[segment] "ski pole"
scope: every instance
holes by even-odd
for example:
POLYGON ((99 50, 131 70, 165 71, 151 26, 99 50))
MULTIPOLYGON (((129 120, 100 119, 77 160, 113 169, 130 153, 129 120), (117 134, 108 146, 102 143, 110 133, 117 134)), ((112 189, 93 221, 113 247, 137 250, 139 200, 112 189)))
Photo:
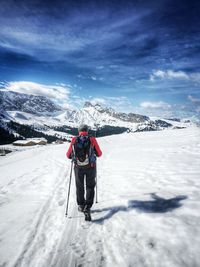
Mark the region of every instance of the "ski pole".
POLYGON ((97 192, 97 166, 96 169, 96 203, 98 203, 97 192))
POLYGON ((72 174, 73 160, 72 160, 71 164, 70 177, 69 181, 68 194, 67 200, 66 213, 65 214, 67 218, 68 212, 69 200, 70 192, 71 182, 72 174))
MULTIPOLYGON (((97 162, 96 165, 96 203, 98 203, 97 189, 97 162)), ((96 127, 95 136, 97 139, 97 133, 99 124, 95 124, 96 127)))

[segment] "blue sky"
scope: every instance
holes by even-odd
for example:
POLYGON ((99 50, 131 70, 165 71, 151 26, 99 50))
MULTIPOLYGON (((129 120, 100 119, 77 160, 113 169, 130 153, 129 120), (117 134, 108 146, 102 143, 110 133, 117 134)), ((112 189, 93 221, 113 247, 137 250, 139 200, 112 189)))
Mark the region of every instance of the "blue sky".
POLYGON ((136 112, 149 115, 176 116, 200 116, 200 110, 200 3, 196 0, 176 0, 94 1, 44 1, 34 0, 26 1, 2 0, 0 7, 0 75, 1 87, 22 92, 49 95, 65 106, 81 106, 87 99, 127 112, 136 112))

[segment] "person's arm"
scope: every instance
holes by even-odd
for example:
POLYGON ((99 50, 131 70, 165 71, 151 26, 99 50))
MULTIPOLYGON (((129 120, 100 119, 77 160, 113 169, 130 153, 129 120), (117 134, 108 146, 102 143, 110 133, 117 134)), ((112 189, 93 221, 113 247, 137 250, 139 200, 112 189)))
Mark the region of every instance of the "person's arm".
POLYGON ((71 141, 70 145, 66 154, 67 158, 71 159, 72 157, 72 148, 75 143, 76 139, 76 137, 73 137, 71 141))
POLYGON ((102 152, 95 137, 91 137, 91 142, 95 150, 97 157, 100 157, 102 154, 102 152))

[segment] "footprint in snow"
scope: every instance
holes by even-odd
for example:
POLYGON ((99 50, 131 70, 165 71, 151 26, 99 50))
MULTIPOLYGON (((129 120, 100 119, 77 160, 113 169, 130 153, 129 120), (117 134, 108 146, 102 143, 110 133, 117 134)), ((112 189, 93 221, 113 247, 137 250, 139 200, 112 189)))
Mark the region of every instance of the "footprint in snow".
POLYGON ((61 199, 58 203, 59 206, 63 206, 65 202, 64 198, 62 201, 61 199))
POLYGON ((155 245, 154 241, 150 240, 147 245, 149 245, 147 246, 151 249, 154 249, 156 245, 155 245))

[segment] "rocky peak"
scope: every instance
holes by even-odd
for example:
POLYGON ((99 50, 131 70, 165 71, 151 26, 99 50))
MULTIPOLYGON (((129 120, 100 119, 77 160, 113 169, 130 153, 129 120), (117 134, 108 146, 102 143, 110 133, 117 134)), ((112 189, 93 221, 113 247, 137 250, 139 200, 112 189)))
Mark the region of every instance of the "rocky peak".
POLYGON ((118 119, 125 122, 139 123, 144 122, 149 120, 149 117, 137 114, 132 113, 128 113, 116 112, 113 108, 103 107, 99 104, 92 104, 91 102, 87 101, 86 101, 83 108, 92 107, 96 110, 102 114, 107 114, 112 117, 116 119, 118 119))
POLYGON ((90 101, 86 101, 84 104, 83 108, 92 107, 93 107, 92 103, 90 101))
POLYGON ((86 101, 83 107, 85 108, 89 107, 93 107, 97 109, 102 109, 102 106, 98 103, 96 103, 94 104, 89 101, 86 101))

